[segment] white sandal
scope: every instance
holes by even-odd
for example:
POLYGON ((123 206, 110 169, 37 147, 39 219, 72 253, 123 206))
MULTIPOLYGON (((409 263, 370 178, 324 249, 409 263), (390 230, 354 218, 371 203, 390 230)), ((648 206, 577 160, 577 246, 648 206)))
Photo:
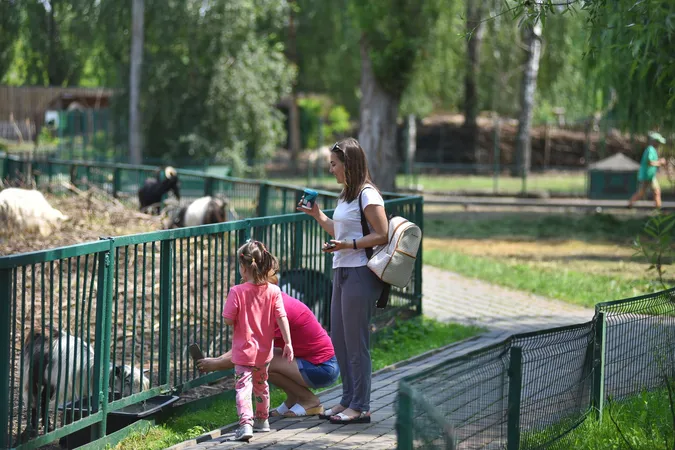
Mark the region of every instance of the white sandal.
MULTIPOLYGON (((336 408, 334 407, 324 411, 324 413, 318 415, 320 419, 328 420, 333 416, 340 413, 336 412, 335 412, 332 410, 336 408)), ((348 408, 344 408, 343 411, 346 409, 348 408)))
POLYGON ((306 410, 303 406, 298 403, 292 406, 288 412, 284 414, 284 417, 302 417, 307 416, 320 415, 324 413, 323 406, 320 404, 317 406, 309 408, 306 410))
POLYGON ((272 417, 277 417, 282 416, 291 410, 286 406, 285 402, 281 402, 283 403, 277 407, 269 412, 269 416, 272 417))

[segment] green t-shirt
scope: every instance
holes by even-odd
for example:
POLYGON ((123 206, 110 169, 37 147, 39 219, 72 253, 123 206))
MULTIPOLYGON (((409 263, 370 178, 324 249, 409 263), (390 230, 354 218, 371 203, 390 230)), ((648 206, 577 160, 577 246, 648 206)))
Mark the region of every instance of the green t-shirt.
POLYGON ((651 181, 655 176, 659 167, 653 166, 648 163, 651 161, 657 161, 658 157, 656 149, 652 146, 648 146, 645 150, 642 156, 641 163, 638 176, 638 181, 651 181))

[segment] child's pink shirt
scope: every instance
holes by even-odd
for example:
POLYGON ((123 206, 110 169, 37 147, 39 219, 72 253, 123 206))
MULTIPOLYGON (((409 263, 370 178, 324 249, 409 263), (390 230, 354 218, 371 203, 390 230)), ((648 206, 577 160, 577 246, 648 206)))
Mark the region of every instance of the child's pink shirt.
POLYGON ((286 315, 279 287, 270 283, 259 285, 247 282, 231 288, 222 313, 223 317, 234 321, 234 328, 232 352, 232 360, 234 364, 246 366, 262 366, 272 360, 275 325, 277 319, 286 315))

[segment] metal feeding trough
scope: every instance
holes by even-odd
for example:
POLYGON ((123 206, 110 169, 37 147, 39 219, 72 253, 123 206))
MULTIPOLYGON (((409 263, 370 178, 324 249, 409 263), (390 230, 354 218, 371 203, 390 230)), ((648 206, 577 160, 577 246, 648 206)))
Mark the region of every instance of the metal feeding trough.
MULTIPOLYGON (((148 399, 141 402, 129 405, 117 410, 108 412, 106 426, 106 430, 108 434, 115 432, 141 419, 145 419, 154 416, 172 406, 173 403, 180 399, 178 396, 166 395, 160 395, 148 399)), ((65 422, 70 423, 74 418, 78 420, 98 411, 89 407, 90 398, 87 398, 59 406, 59 410, 65 414, 65 422)), ((91 442, 91 425, 68 435, 60 439, 59 444, 68 449, 73 449, 91 442)), ((117 400, 122 397, 119 393, 109 394, 109 401, 117 400)))

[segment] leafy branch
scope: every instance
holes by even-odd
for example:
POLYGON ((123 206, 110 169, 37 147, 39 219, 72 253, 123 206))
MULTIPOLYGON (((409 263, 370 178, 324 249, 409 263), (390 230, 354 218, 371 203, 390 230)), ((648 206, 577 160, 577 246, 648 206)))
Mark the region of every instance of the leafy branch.
POLYGON ((655 270, 661 285, 665 290, 669 287, 664 279, 665 271, 664 266, 672 261, 673 251, 673 227, 675 224, 675 216, 671 214, 657 214, 649 219, 645 225, 641 233, 636 239, 634 243, 635 252, 634 256, 644 256, 650 264, 648 270, 655 270))

